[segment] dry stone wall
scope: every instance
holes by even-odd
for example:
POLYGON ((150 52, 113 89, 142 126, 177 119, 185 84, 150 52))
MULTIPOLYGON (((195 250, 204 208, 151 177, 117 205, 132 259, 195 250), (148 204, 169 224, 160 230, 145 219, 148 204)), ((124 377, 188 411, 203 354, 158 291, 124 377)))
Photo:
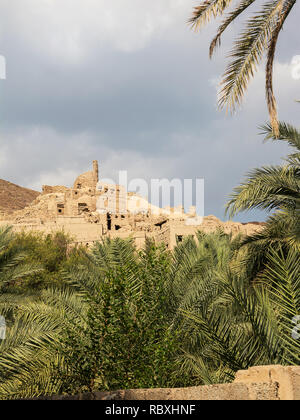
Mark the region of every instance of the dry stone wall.
POLYGON ((142 400, 146 401, 163 400, 192 400, 196 401, 209 400, 300 400, 300 366, 293 366, 285 367, 278 365, 268 366, 253 367, 245 371, 238 371, 235 378, 234 383, 194 387, 171 389, 148 389, 122 390, 114 392, 98 392, 75 395, 76 396, 62 396, 42 397, 38 399, 51 400, 142 400))

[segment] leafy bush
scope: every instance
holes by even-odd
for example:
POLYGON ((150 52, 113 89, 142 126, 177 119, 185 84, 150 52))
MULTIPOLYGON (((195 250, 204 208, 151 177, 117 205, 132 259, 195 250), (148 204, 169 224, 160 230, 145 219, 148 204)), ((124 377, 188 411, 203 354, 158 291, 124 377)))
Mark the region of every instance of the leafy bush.
POLYGON ((68 259, 68 245, 71 239, 62 232, 58 232, 51 235, 45 235, 37 233, 27 233, 23 232, 14 234, 9 246, 10 252, 16 252, 16 249, 24 255, 24 263, 31 265, 39 264, 42 269, 39 273, 34 273, 21 281, 14 283, 10 289, 11 292, 18 293, 30 293, 35 292, 51 285, 59 286, 62 282, 61 270, 68 259))
POLYGON ((231 381, 237 370, 263 364, 299 364, 300 343, 292 337, 292 318, 300 313, 299 278, 300 280, 299 252, 293 247, 287 256, 271 250, 268 255, 268 267, 259 283, 252 284, 245 270, 241 270, 237 258, 235 242, 222 232, 206 235, 199 232, 196 239, 188 238, 171 252, 150 242, 139 252, 129 240, 108 240, 96 245, 90 254, 77 249, 61 274, 64 279, 64 287, 43 290, 37 298, 0 299, 0 309, 3 314, 13 310, 13 322, 7 332, 7 339, 0 344, 0 398, 32 397, 44 394, 75 393, 91 390, 112 390, 124 388, 198 385, 231 381))

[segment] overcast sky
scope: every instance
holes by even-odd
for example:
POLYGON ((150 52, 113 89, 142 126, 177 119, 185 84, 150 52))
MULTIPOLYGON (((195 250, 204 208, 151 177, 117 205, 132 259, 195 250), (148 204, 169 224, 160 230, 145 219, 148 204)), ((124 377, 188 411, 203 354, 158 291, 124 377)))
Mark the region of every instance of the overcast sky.
MULTIPOLYGON (((0 0, 0 52, 7 60, 7 79, 0 82, 0 178, 40 191, 42 184, 57 185, 71 185, 78 174, 90 169, 92 160, 97 159, 100 164, 100 177, 117 179, 118 170, 128 170, 129 178, 205 178, 205 215, 214 214, 224 220, 224 204, 233 187, 239 184, 248 170, 261 165, 279 163, 288 150, 283 144, 263 143, 257 127, 267 120, 264 92, 264 78, 263 67, 251 84, 242 108, 232 118, 216 108, 216 87, 226 63, 225 56, 230 49, 232 39, 240 27, 236 24, 224 39, 222 46, 212 61, 208 57, 208 44, 217 27, 214 21, 199 34, 193 33, 186 24, 193 7, 199 2, 192 0, 0 0)), ((300 80, 292 77, 292 58, 300 53, 298 30, 300 14, 297 3, 282 32, 277 55, 274 81, 281 119, 297 125, 300 110, 294 100, 300 98, 300 80)), ((240 214, 235 220, 261 220, 266 216, 262 213, 240 214)))

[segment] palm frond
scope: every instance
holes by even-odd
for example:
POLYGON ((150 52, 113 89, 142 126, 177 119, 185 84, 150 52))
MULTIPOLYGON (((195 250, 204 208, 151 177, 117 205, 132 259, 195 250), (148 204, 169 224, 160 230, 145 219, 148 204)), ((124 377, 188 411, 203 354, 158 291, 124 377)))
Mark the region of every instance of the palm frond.
POLYGON ((232 60, 225 70, 222 83, 223 86, 220 92, 219 105, 221 108, 226 107, 227 110, 234 111, 237 105, 240 105, 245 91, 250 80, 253 76, 262 58, 264 52, 267 47, 274 28, 278 20, 278 16, 281 12, 282 8, 283 0, 271 1, 263 5, 262 9, 247 21, 246 29, 241 34, 239 38, 234 42, 234 46, 231 52, 230 57, 232 60))
POLYGON ((299 197, 300 174, 298 169, 287 165, 285 166, 270 166, 252 170, 247 175, 247 180, 239 186, 235 188, 233 193, 226 206, 226 211, 231 217, 241 211, 245 211, 256 208, 270 210, 281 208, 295 208, 296 201, 299 197))
POLYGON ((279 136, 274 136, 273 129, 272 131, 272 126, 269 124, 264 125, 259 128, 261 128, 261 132, 265 135, 265 141, 271 139, 274 141, 280 141, 278 140, 286 141, 291 147, 296 148, 297 151, 300 151, 300 132, 298 129, 291 125, 284 122, 279 122, 279 136))
MULTIPOLYGON (((266 98, 273 132, 277 137, 279 128, 278 125, 276 102, 273 91, 273 64, 278 38, 283 25, 292 9, 296 5, 296 0, 270 0, 264 2, 260 10, 255 12, 247 21, 244 29, 236 40, 229 56, 230 61, 223 76, 222 87, 219 93, 219 107, 234 112, 237 106, 241 105, 242 100, 250 81, 253 77, 263 57, 264 53, 267 53, 266 78, 266 98)), ((210 21, 211 18, 216 18, 223 15, 227 9, 232 5, 232 1, 207 0, 202 2, 199 6, 194 8, 194 12, 189 22, 194 30, 198 30, 210 21)), ((216 35, 213 39, 210 45, 209 52, 211 58, 214 51, 220 44, 223 33, 242 13, 250 8, 255 2, 255 0, 239 0, 237 4, 231 12, 227 15, 225 19, 219 27, 216 35)))
POLYGON ((216 48, 216 47, 220 46, 221 42, 221 38, 226 29, 230 26, 231 23, 249 7, 256 1, 254 0, 242 0, 234 10, 228 14, 228 15, 224 21, 219 27, 216 35, 210 44, 209 53, 210 58, 211 58, 216 48))
POLYGON ((194 8, 193 14, 189 22, 194 30, 198 30, 205 24, 210 21, 212 17, 214 18, 223 13, 225 9, 229 7, 233 0, 204 0, 202 4, 194 8))

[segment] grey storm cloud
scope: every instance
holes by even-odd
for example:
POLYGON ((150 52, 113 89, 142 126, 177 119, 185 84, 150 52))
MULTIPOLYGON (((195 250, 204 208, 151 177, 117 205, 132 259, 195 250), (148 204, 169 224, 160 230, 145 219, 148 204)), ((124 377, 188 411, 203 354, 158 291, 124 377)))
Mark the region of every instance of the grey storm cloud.
MULTIPOLYGON (((192 0, 153 0, 150 4, 144 0, 116 0, 112 2, 101 0, 54 0, 45 2, 40 0, 1 0, 0 53, 7 59, 7 80, 0 82, 0 177, 39 190, 42 184, 71 184, 77 174, 86 170, 94 158, 100 160, 102 177, 117 179, 117 170, 128 170, 129 177, 149 178, 205 178, 205 212, 223 218, 223 209, 226 198, 234 186, 241 182, 245 173, 255 166, 279 163, 288 150, 284 145, 271 143, 263 144, 257 128, 267 120, 264 93, 264 76, 262 68, 250 86, 243 107, 232 118, 216 108, 216 86, 226 63, 224 53, 231 48, 231 36, 225 36, 223 47, 211 62, 208 58, 208 43, 215 28, 213 23, 200 34, 193 34, 185 24, 196 1, 192 0)), ((295 103, 300 81, 291 78, 291 61, 293 56, 299 54, 295 37, 298 10, 288 21, 280 43, 275 70, 275 84, 281 118, 297 125, 299 109, 295 103)), ((237 219, 246 220, 265 217, 255 212, 249 215, 241 215, 237 219)))

